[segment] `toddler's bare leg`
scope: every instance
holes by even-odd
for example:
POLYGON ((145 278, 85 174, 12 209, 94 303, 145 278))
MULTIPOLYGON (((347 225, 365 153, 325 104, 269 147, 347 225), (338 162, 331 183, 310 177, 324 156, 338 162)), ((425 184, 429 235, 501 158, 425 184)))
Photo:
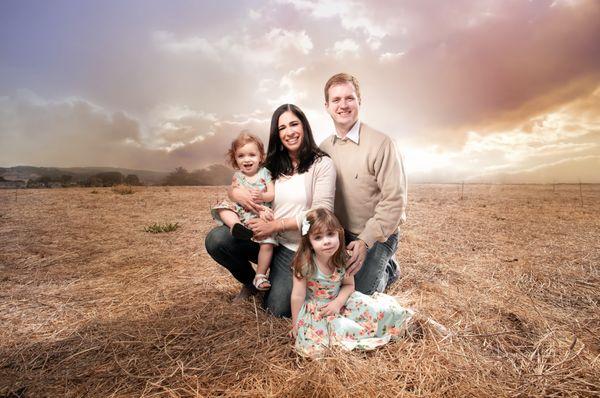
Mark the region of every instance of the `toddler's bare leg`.
MULTIPOLYGON (((273 254, 274 245, 269 243, 261 243, 260 246, 258 257, 257 269, 256 274, 262 274, 266 275, 267 272, 270 266, 271 261, 273 254)), ((265 288, 270 286, 269 282, 263 282, 260 287, 265 288)))
POLYGON ((217 212, 222 222, 230 229, 237 223, 240 223, 240 219, 238 215, 238 214, 231 210, 227 209, 219 209, 217 212))

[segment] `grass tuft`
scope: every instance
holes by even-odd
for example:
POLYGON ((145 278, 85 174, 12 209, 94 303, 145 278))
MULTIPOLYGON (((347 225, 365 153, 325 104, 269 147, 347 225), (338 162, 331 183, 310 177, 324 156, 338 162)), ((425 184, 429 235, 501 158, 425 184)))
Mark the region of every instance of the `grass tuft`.
POLYGON ((112 188, 112 191, 118 194, 123 195, 133 194, 135 192, 133 188, 131 186, 127 185, 124 185, 120 184, 122 185, 117 185, 112 188))
POLYGON ((159 224, 155 223, 151 225, 144 228, 145 233, 146 232, 155 233, 162 233, 171 232, 176 230, 180 227, 179 223, 171 223, 159 224))

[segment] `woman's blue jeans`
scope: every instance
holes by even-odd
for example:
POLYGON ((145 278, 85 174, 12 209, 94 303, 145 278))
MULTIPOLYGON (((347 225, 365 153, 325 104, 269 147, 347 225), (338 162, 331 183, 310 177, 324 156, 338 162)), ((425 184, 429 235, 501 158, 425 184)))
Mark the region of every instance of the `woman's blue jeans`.
MULTIPOLYGON (((250 262, 257 263, 259 244, 255 242, 234 238, 226 226, 220 226, 212 229, 205 238, 205 247, 210 256, 218 263, 227 269, 240 282, 252 290, 256 290, 252 284, 255 272, 250 262)), ((290 299, 292 287, 292 274, 291 265, 295 252, 281 245, 275 247, 274 253, 271 264, 269 279, 272 286, 265 296, 264 306, 267 311, 278 317, 291 317, 290 299)))

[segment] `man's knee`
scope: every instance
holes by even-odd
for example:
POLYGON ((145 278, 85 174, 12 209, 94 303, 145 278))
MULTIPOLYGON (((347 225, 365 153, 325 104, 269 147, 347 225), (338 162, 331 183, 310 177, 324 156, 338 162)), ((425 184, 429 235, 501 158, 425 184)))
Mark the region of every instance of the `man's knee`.
POLYGON ((355 278, 356 290, 364 294, 371 295, 376 292, 383 292, 387 281, 387 275, 385 271, 386 267, 385 265, 389 259, 378 250, 373 250, 367 254, 367 257, 361 269, 355 278))
POLYGON ((375 293, 376 292, 381 292, 384 290, 380 290, 381 280, 382 279, 378 279, 374 280, 370 279, 365 281, 360 286, 357 284, 356 290, 362 293, 367 295, 371 295, 375 293))

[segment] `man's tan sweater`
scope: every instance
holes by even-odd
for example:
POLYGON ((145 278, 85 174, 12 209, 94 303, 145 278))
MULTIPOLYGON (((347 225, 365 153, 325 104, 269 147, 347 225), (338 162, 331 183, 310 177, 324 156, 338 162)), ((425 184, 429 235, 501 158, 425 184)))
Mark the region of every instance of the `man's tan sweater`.
POLYGON ((359 145, 348 139, 340 139, 334 134, 321 143, 320 147, 331 156, 337 171, 334 209, 344 228, 355 234, 370 247, 377 241, 383 242, 398 229, 399 225, 406 220, 405 210, 407 199, 407 183, 402 162, 391 139, 386 135, 371 128, 361 122, 359 136, 359 145))

